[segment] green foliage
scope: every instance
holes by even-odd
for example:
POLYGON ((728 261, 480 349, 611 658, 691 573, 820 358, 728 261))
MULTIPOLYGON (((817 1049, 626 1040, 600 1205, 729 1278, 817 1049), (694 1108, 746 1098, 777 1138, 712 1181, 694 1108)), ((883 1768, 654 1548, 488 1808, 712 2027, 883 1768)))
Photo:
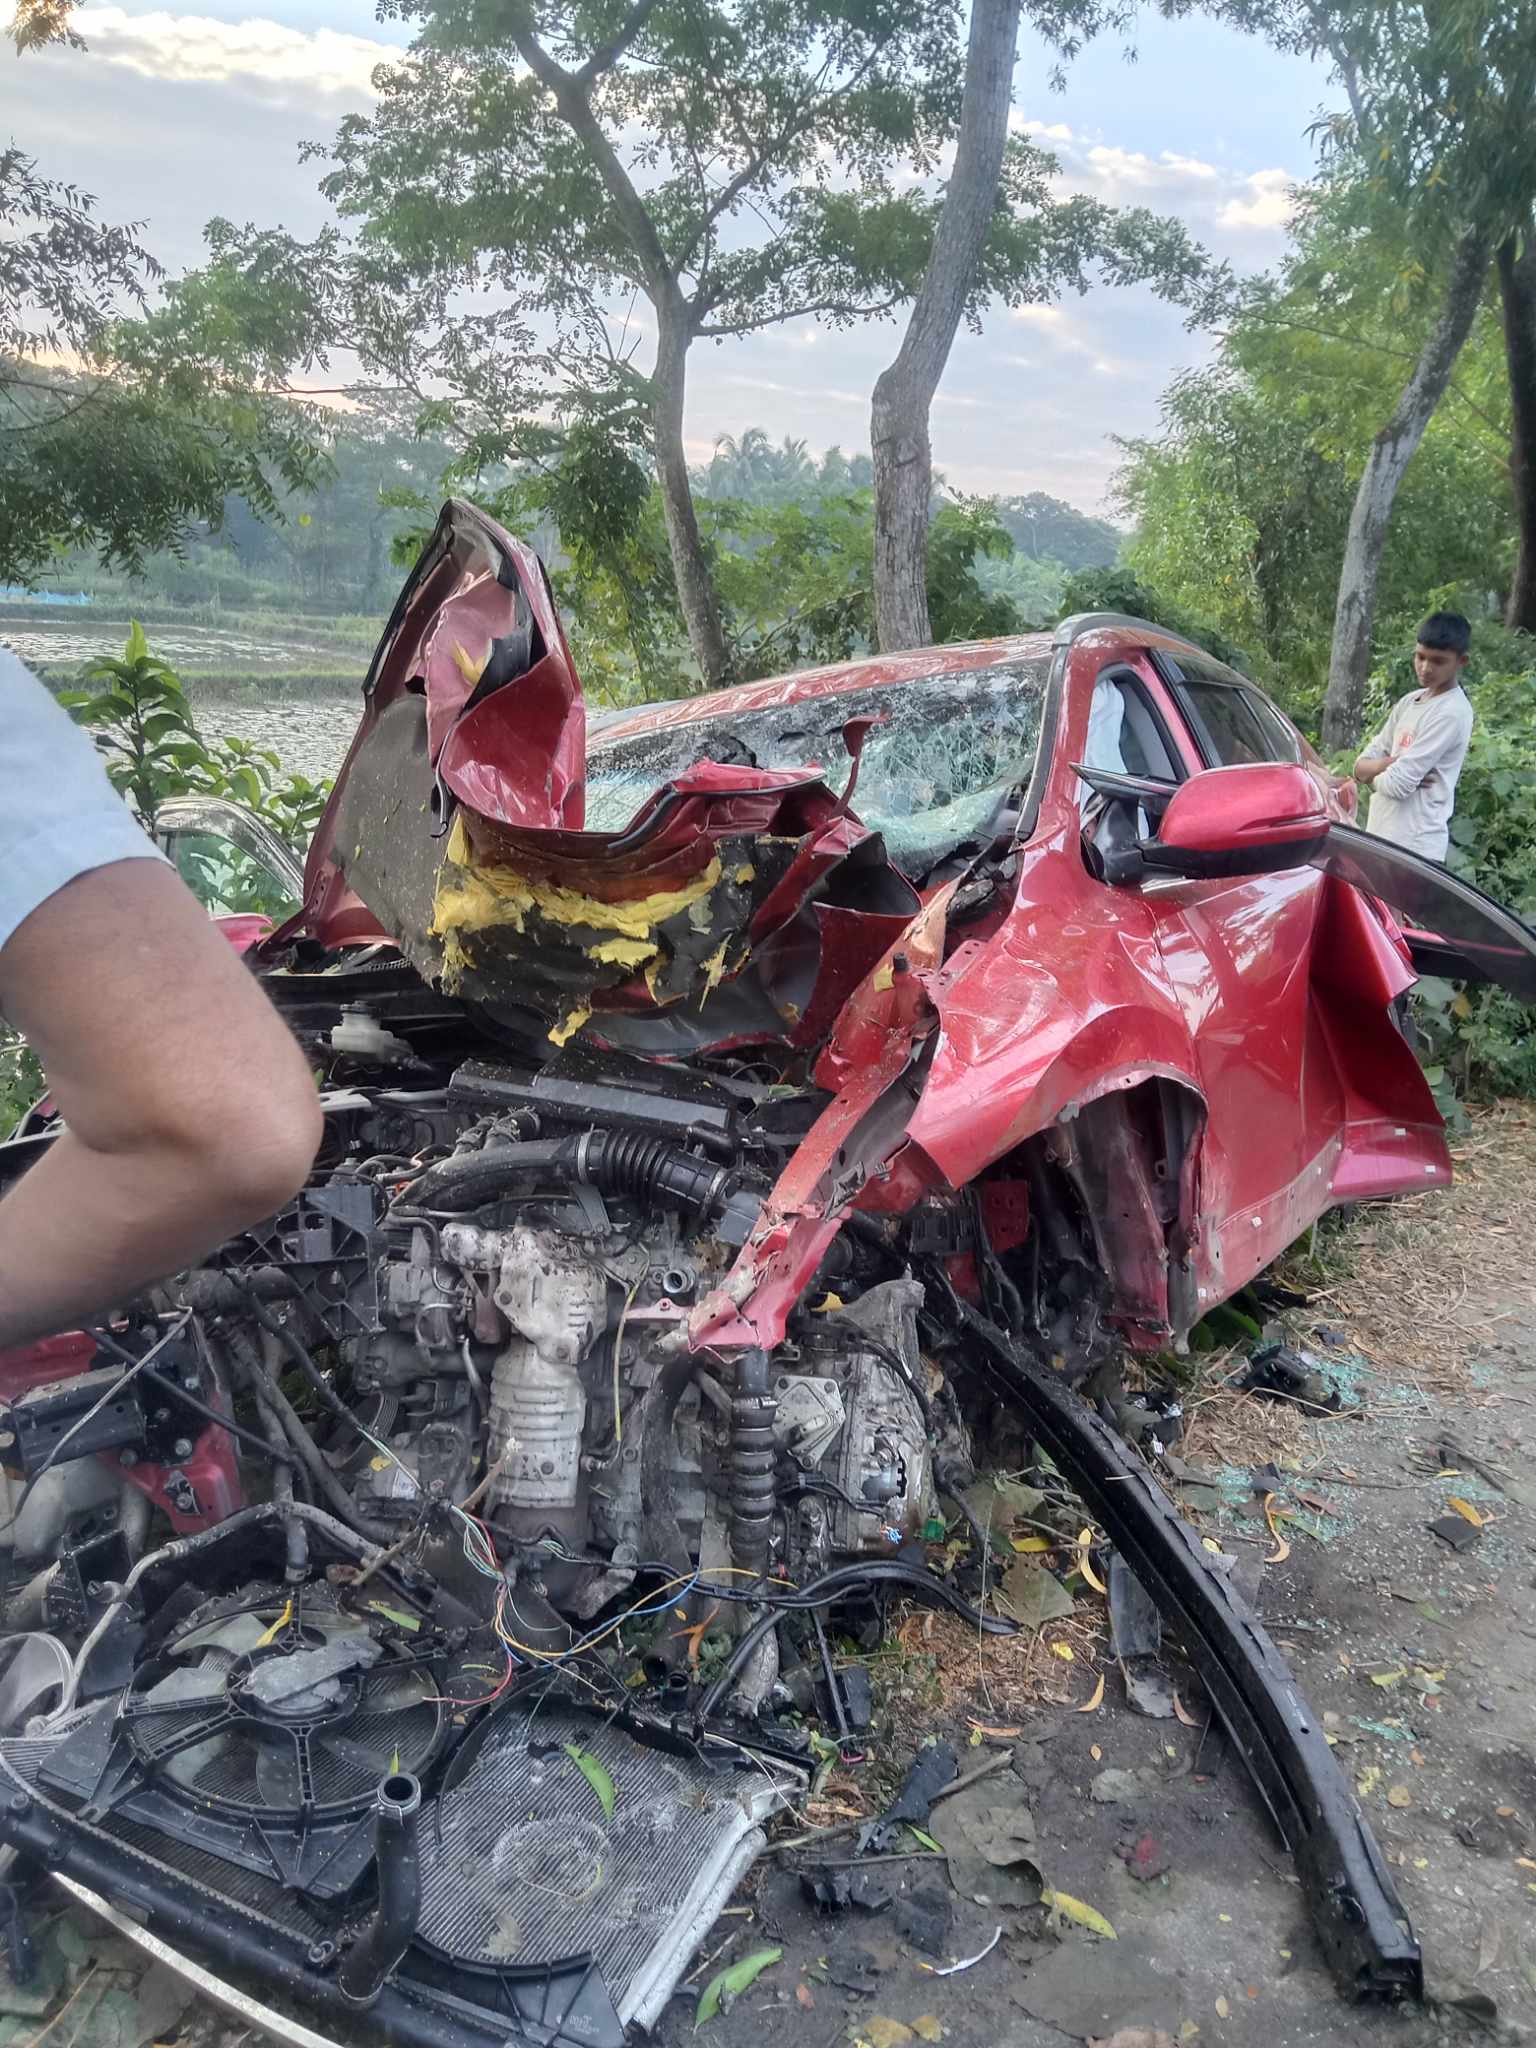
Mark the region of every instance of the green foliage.
MULTIPOLYGON (((752 677, 852 658, 872 648, 874 516, 872 494, 864 491, 823 499, 812 511, 798 504, 722 508, 714 533, 717 575, 743 676, 752 677), (726 536, 735 544, 730 554, 719 548, 726 536)), ((1019 631, 1028 623, 1005 593, 986 588, 982 571, 987 562, 1012 556, 1012 544, 991 501, 958 497, 942 502, 929 528, 928 597, 935 643, 988 637, 1019 631)))
POLYGON ((40 1064, 27 1041, 0 1020, 0 1140, 7 1136, 33 1103, 42 1097, 46 1085, 40 1064))
POLYGON ((1126 535, 1108 520, 1089 516, 1047 493, 1039 491, 997 500, 998 517, 1020 553, 1036 560, 1056 562, 1067 571, 1111 565, 1117 560, 1126 535))
MULTIPOLYGON (((1252 653, 1254 669, 1304 726, 1312 722, 1323 693, 1339 568, 1356 483, 1374 431, 1388 411, 1436 308, 1434 282, 1415 275, 1416 258, 1382 208, 1364 226, 1328 192, 1304 202, 1295 243, 1275 279, 1255 285, 1231 318, 1216 365, 1177 377, 1164 395, 1162 431, 1157 439, 1123 443, 1127 459, 1117 479, 1118 500, 1135 524, 1124 560, 1136 577, 1170 603, 1252 653)), ((1452 385, 1399 489, 1382 567, 1378 613, 1388 642, 1396 621, 1423 615, 1431 588, 1456 580, 1474 587, 1474 612, 1508 579, 1513 525, 1508 472, 1508 390, 1498 318, 1490 307, 1480 314, 1452 385)))
POLYGON ((229 798, 245 806, 297 849, 306 849, 329 789, 300 775, 283 775, 278 755, 234 737, 205 742, 196 728, 190 704, 174 671, 150 652, 141 624, 133 622, 121 659, 99 658, 88 665, 81 678, 88 687, 58 693, 76 722, 89 730, 104 759, 110 780, 151 832, 162 804, 173 795, 200 794, 229 798))
POLYGON ((718 436, 710 464, 691 473, 694 492, 701 497, 765 504, 791 502, 812 505, 823 499, 873 487, 873 463, 867 454, 846 455, 840 447, 829 448, 819 460, 810 454, 806 441, 788 435, 776 446, 762 427, 747 428, 740 437, 718 436))
POLYGON ((1194 641, 1218 659, 1245 673, 1252 672, 1248 656, 1208 619, 1201 618, 1140 581, 1129 568, 1116 568, 1083 570, 1065 580, 1060 600, 1061 616, 1094 611, 1119 612, 1177 632, 1194 641))
MULTIPOLYGON (((1477 720, 1457 791, 1447 866, 1524 918, 1536 924, 1536 642, 1489 620, 1475 620, 1473 654, 1467 684, 1477 720)), ((1429 1076, 1443 1107, 1455 1114, 1458 1096, 1536 1095, 1536 1035, 1529 1010, 1500 990, 1425 977, 1413 989, 1413 1011, 1429 1076)), ((1406 620, 1373 679, 1368 715, 1379 721, 1396 698, 1417 686, 1412 666, 1414 620, 1406 620)), ((1422 610, 1470 602, 1455 587, 1427 592, 1422 610)))
POLYGON ((254 388, 248 378, 254 351, 232 320, 219 336, 224 348, 192 357, 180 346, 172 315, 180 287, 167 287, 167 307, 119 319, 119 307, 143 307, 148 288, 162 273, 131 230, 103 225, 89 196, 40 175, 35 162, 14 148, 0 152, 0 396, 6 400, 0 434, 0 582, 33 582, 65 551, 91 548, 105 564, 134 568, 156 549, 176 550, 190 521, 218 524, 232 493, 269 515, 276 510, 274 479, 294 489, 313 479, 320 459, 311 410, 254 388))

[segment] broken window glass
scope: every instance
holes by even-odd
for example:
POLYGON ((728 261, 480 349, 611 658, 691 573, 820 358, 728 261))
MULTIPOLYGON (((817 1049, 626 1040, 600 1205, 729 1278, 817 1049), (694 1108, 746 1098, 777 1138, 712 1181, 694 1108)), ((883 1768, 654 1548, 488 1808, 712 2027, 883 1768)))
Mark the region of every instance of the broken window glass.
POLYGON ((873 715, 881 720, 865 737, 853 809, 864 824, 883 834, 893 858, 934 858, 986 830, 1009 792, 1028 780, 1037 754, 1049 656, 1041 656, 963 673, 941 674, 894 686, 878 685, 749 710, 722 708, 711 717, 702 702, 698 719, 607 742, 595 737, 588 757, 586 827, 595 831, 621 831, 655 789, 699 762, 732 763, 774 771, 818 771, 835 790, 843 786, 851 766, 842 735, 848 720, 873 715))

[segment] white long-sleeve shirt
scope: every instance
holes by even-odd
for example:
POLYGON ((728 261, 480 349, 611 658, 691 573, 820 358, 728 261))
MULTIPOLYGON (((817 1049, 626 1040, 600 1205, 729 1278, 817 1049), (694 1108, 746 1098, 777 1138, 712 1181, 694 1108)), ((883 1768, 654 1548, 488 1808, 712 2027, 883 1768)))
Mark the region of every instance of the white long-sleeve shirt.
POLYGON ((1418 689, 1398 701, 1380 732, 1362 749, 1368 756, 1390 755, 1390 765, 1372 782, 1368 831, 1430 858, 1443 861, 1447 853, 1456 786, 1468 749, 1474 718, 1473 708, 1460 685, 1439 693, 1418 689))

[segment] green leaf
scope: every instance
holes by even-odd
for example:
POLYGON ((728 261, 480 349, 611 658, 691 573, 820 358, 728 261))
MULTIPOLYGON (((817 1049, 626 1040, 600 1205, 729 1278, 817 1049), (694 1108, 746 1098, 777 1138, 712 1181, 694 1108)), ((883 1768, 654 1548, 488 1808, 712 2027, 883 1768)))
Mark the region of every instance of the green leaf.
POLYGON ((700 1998, 696 2015, 695 2032, 722 2010, 722 2000, 733 2000, 749 1988, 765 1970, 781 1960, 783 1951, 779 1946, 756 1951, 716 1975, 705 1988, 700 1998))
POLYGON ((566 1744, 563 1749, 584 1776, 598 1798, 606 1818, 611 1820, 615 1809, 616 1789, 612 1777, 600 1760, 577 1744, 566 1744))
POLYGON ((932 1835, 908 1822, 908 1831, 921 1847, 933 1853, 943 1853, 941 1846, 932 1835))
POLYGON ((135 619, 131 623, 124 651, 124 659, 129 665, 145 661, 149 658, 149 649, 142 625, 135 619))
POLYGON ((419 1618, 402 1609, 396 1608, 379 1601, 372 1601, 368 1603, 370 1611, 377 1613, 390 1622, 411 1632, 418 1632, 422 1624, 419 1618))

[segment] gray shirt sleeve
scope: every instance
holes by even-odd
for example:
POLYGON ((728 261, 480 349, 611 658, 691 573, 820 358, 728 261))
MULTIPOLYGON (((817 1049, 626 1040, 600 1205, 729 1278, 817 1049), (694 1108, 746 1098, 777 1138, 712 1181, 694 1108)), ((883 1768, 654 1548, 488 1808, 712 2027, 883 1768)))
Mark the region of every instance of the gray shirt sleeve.
POLYGON ((112 788, 89 734, 77 727, 44 686, 6 649, 0 646, 0 948, 6 944, 22 921, 66 884, 90 870, 125 859, 161 858, 153 843, 112 788))

